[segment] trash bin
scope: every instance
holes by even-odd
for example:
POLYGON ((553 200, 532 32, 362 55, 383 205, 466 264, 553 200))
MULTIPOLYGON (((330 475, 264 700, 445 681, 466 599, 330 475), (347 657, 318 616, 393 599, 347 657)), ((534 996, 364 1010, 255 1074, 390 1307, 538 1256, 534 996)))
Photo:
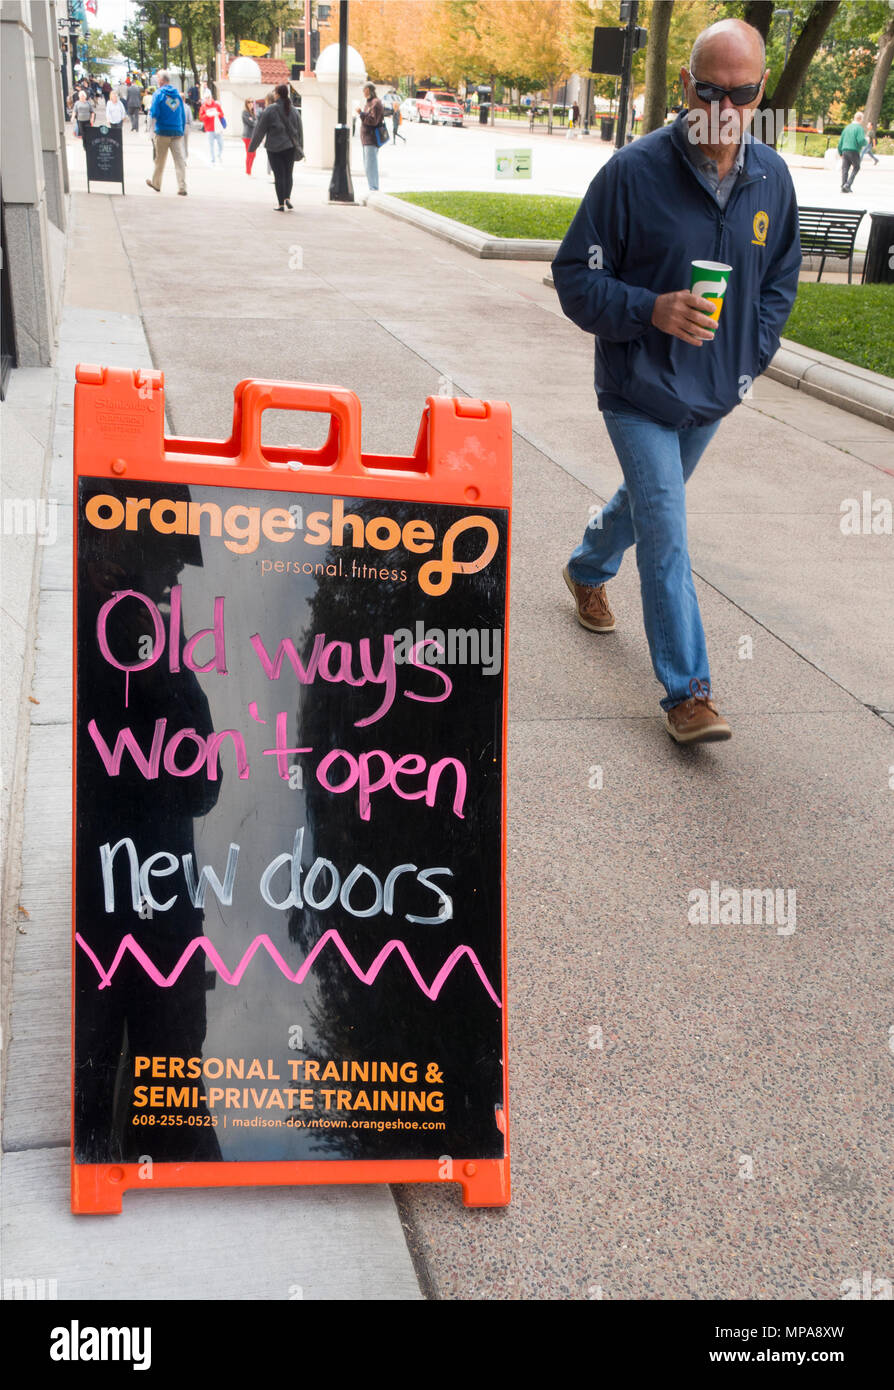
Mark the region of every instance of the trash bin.
POLYGON ((871 228, 866 252, 862 277, 862 283, 894 283, 894 213, 870 213, 871 220, 871 228))
POLYGON ((479 108, 479 123, 487 126, 489 118, 489 104, 485 103, 480 103, 479 108))
POLYGON ((601 140, 611 142, 614 137, 614 131, 615 121, 613 117, 601 117, 601 140))

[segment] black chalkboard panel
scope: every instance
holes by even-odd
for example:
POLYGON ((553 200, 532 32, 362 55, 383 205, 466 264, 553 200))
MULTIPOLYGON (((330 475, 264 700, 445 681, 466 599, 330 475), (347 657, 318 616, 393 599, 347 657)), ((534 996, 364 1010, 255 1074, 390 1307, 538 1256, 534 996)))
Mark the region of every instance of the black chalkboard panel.
POLYGON ((76 1164, 135 1163, 148 1154, 159 1163, 503 1157, 502 987, 503 681, 508 512, 421 503, 306 493, 263 491, 86 476, 79 479, 77 533, 77 739, 74 1158, 76 1164), (493 555, 479 570, 458 575, 436 565, 449 532, 456 564, 493 555), (418 582, 422 563, 430 564, 429 586, 443 589, 434 602, 418 582), (403 545, 434 536, 427 554, 403 545))
POLYGON ((88 190, 91 182, 112 182, 121 183, 123 193, 124 189, 122 125, 84 127, 84 147, 86 159, 88 190))

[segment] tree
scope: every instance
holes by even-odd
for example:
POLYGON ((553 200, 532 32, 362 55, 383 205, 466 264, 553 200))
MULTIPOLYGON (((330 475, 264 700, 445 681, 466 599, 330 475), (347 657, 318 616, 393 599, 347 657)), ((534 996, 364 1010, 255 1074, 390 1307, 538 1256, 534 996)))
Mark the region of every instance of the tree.
POLYGON ((768 97, 766 91, 761 104, 763 108, 784 112, 794 107, 798 92, 813 58, 840 5, 840 0, 816 0, 796 41, 781 75, 773 90, 772 96, 768 97))
POLYGON ((864 108, 864 122, 866 126, 870 125, 877 126, 881 112, 884 93, 894 58, 894 15, 893 13, 879 43, 878 55, 864 108))
MULTIPOLYGON (((182 46, 195 82, 199 83, 199 70, 203 59, 209 78, 213 78, 220 39, 219 20, 219 6, 217 0, 142 0, 135 28, 143 33, 146 57, 151 66, 156 66, 161 58, 159 28, 170 20, 183 31, 182 46)), ((279 29, 295 12, 286 0, 225 0, 224 20, 228 50, 234 50, 239 38, 252 38, 269 43, 279 29)), ((174 50, 168 61, 180 68, 182 55, 179 50, 174 50)), ((139 61, 129 35, 127 56, 133 61, 139 61)))
POLYGON ((549 94, 548 128, 551 132, 555 89, 574 67, 571 16, 570 7, 561 0, 487 0, 479 6, 478 32, 492 65, 493 76, 519 82, 521 74, 527 74, 532 86, 546 87, 549 94))
POLYGON ((108 60, 119 56, 120 50, 119 40, 115 33, 95 28, 90 28, 84 44, 89 54, 89 61, 108 60))
POLYGON ((642 134, 663 126, 667 105, 667 67, 670 29, 674 8, 673 0, 655 0, 651 7, 649 22, 645 80, 646 86, 642 125, 642 134))
POLYGON ((774 0, 750 0, 744 6, 742 17, 744 21, 759 31, 765 42, 767 41, 773 16, 774 0))

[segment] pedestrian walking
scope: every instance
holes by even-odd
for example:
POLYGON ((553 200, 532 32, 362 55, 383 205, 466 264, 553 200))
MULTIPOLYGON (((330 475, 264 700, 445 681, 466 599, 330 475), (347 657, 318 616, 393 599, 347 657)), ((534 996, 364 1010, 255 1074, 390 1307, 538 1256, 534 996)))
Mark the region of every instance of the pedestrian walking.
POLYGON ((201 97, 199 87, 195 83, 187 90, 186 97, 187 104, 190 109, 193 119, 198 119, 198 113, 201 97))
POLYGON ((178 194, 186 197, 186 167, 184 147, 184 134, 186 115, 185 105, 178 89, 171 84, 167 71, 160 71, 157 75, 157 89, 150 108, 149 119, 154 136, 155 156, 153 175, 146 180, 147 185, 160 193, 164 170, 169 150, 174 164, 178 187, 178 194))
POLYGON ((83 139, 85 130, 93 124, 95 111, 94 103, 88 96, 85 89, 78 89, 73 106, 73 113, 76 124, 76 130, 79 137, 83 139))
POLYGON ((226 127, 226 121, 222 107, 213 97, 210 89, 204 88, 202 95, 202 100, 199 110, 199 118, 208 139, 209 161, 213 167, 217 161, 222 167, 223 157, 223 131, 226 127))
POLYGON ((400 102, 399 93, 392 93, 393 100, 392 113, 392 120, 393 138, 395 145, 399 139, 406 143, 406 138, 398 132, 402 123, 402 116, 400 110, 400 102))
POLYGON ((837 149, 842 158, 841 177, 842 181, 841 192, 850 193, 856 176, 860 169, 863 149, 868 141, 863 126, 863 111, 858 111, 851 122, 845 127, 839 139, 837 149))
POLYGON ((113 91, 106 105, 105 123, 110 126, 117 126, 122 124, 124 117, 125 109, 120 99, 117 91, 113 91))
POLYGON ((250 176, 256 155, 250 148, 251 139, 257 124, 257 117, 253 100, 247 99, 244 103, 242 114, 242 137, 246 154, 245 158, 246 162, 245 167, 246 174, 250 176))
POLYGON ((680 70, 689 107, 672 122, 618 151, 594 177, 551 267, 563 313, 595 338, 595 383, 599 407, 625 482, 589 525, 563 572, 581 626, 600 635, 616 628, 604 586, 616 575, 626 550, 635 545, 645 627, 654 673, 666 692, 661 701, 667 732, 680 744, 729 739, 732 731, 714 701, 704 633, 688 555, 685 485, 724 416, 742 401, 743 391, 770 363, 796 295, 801 258, 795 190, 786 164, 770 145, 755 141, 748 130, 768 77, 763 39, 758 30, 734 18, 709 26, 695 40, 688 68, 680 70), (717 265, 725 283, 722 316, 716 299, 704 299, 692 277, 694 259, 717 265))
POLYGON ((365 173, 370 191, 375 191, 379 189, 378 170, 378 149, 388 138, 384 123, 384 109, 382 101, 378 98, 373 84, 366 84, 363 89, 366 100, 365 106, 354 108, 361 123, 360 134, 365 173))
POLYGON ((876 166, 879 164, 879 160, 874 151, 876 136, 876 128, 873 124, 865 128, 866 138, 866 143, 861 155, 861 162, 867 155, 872 159, 876 166))
POLYGON ((106 78, 101 85, 101 93, 105 101, 108 102, 112 90, 110 81, 106 78))
POLYGON ((248 150, 253 154, 263 142, 274 178, 277 201, 277 211, 292 210, 291 197, 295 162, 304 158, 302 121, 298 110, 292 106, 288 84, 280 84, 275 89, 275 100, 262 111, 250 140, 248 150))
POLYGON ((139 131, 139 118, 142 107, 143 94, 139 84, 133 83, 128 87, 126 99, 126 108, 131 121, 131 131, 139 131))

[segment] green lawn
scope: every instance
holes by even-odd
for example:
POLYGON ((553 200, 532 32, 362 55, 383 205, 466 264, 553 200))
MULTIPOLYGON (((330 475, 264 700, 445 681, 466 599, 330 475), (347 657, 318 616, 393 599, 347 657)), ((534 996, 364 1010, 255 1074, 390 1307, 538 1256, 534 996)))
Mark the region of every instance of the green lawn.
POLYGON ((408 202, 461 222, 491 235, 513 238, 562 239, 577 209, 580 200, 569 197, 506 193, 484 193, 459 191, 407 193, 393 195, 408 202))
MULTIPOLYGON (((785 337, 894 378, 894 287, 886 285, 852 285, 801 283, 793 310, 784 332, 785 337)), ((509 238, 562 239, 578 206, 578 200, 566 197, 508 193, 446 192, 399 193, 395 196, 488 233, 509 238)))
POLYGON ((811 283, 799 284, 796 301, 783 334, 787 338, 841 358, 863 367, 894 378, 894 285, 858 285, 811 283))

